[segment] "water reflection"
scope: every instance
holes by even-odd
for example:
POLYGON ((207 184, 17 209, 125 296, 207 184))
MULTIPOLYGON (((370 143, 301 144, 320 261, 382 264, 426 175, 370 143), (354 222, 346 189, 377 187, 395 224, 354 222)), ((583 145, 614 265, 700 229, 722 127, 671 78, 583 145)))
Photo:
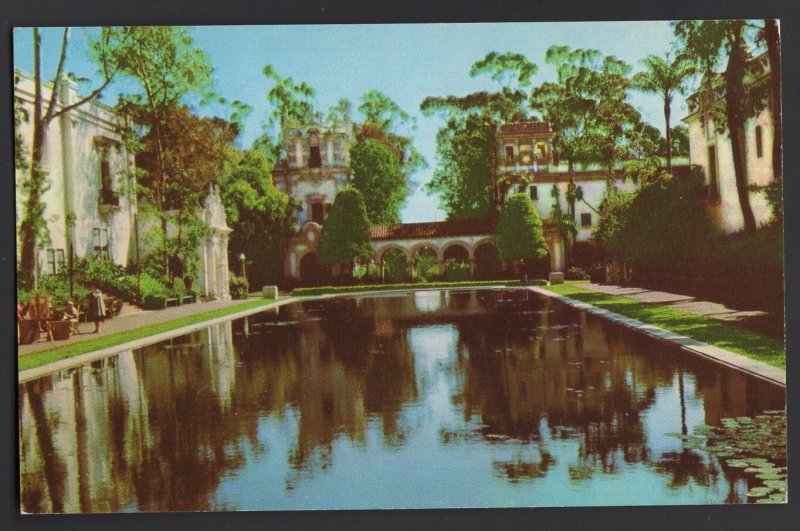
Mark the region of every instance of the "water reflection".
POLYGON ((746 502, 747 484, 739 472, 729 470, 700 448, 691 448, 681 439, 699 425, 783 407, 783 392, 757 380, 681 355, 584 314, 520 291, 431 292, 310 302, 283 307, 278 314, 259 314, 18 386, 21 508, 28 512, 64 512, 393 507, 574 505, 598 504, 746 502))

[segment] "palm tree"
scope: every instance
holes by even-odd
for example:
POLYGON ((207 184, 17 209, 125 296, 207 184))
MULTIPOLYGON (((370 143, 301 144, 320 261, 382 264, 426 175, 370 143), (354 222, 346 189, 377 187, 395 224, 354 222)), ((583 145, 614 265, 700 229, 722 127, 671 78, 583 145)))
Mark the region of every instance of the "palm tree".
POLYGON ((633 86, 642 92, 661 95, 664 102, 664 112, 666 131, 666 156, 667 170, 671 172, 672 141, 670 124, 671 106, 673 95, 677 92, 683 94, 685 90, 685 83, 688 77, 694 74, 695 70, 692 64, 681 56, 671 60, 669 54, 664 57, 653 55, 648 56, 641 62, 645 65, 646 70, 638 73, 632 78, 633 86))

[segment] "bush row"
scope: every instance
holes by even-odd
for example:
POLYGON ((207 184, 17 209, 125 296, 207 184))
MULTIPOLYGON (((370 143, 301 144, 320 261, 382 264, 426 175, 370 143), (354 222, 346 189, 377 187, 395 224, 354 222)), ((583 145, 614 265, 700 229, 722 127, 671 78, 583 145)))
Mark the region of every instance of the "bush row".
MULTIPOLYGON (((356 292, 366 292, 392 290, 413 289, 438 288, 475 287, 490 285, 500 285, 508 287, 521 285, 520 280, 499 280, 497 281, 472 281, 450 282, 412 283, 372 285, 328 286, 297 288, 292 291, 292 296, 310 296, 328 294, 356 292)), ((529 280, 529 285, 546 285, 547 281, 540 279, 529 280)))

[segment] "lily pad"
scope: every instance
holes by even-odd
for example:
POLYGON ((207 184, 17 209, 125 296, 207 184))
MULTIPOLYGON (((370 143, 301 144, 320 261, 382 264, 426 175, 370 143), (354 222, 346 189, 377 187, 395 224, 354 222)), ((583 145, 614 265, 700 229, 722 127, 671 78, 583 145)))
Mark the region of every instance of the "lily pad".
POLYGON ((766 487, 752 487, 747 493, 747 497, 761 497, 771 493, 773 489, 766 487))
POLYGON ((748 467, 748 465, 747 461, 739 459, 729 459, 726 464, 731 467, 738 468, 744 468, 748 467))

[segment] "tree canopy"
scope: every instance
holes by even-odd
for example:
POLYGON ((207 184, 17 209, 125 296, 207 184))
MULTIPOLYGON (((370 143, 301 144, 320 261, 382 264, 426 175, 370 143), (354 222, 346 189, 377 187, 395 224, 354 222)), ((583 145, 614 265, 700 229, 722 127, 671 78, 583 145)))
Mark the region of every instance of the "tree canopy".
POLYGON ((511 196, 505 203, 499 218, 495 236, 495 241, 501 260, 525 260, 539 258, 546 255, 547 251, 546 243, 544 238, 542 221, 528 194, 519 193, 511 196))
POLYGON ((368 139, 353 146, 351 150, 351 184, 362 193, 366 207, 369 220, 375 224, 385 224, 398 223, 400 219, 400 210, 405 200, 407 193, 407 184, 406 177, 402 171, 398 159, 388 146, 373 139, 368 139))
POLYGON ((330 213, 323 226, 319 244, 317 250, 317 259, 319 263, 327 265, 348 264, 371 256, 370 231, 371 227, 363 197, 358 190, 351 188, 339 190, 336 196, 330 213))

